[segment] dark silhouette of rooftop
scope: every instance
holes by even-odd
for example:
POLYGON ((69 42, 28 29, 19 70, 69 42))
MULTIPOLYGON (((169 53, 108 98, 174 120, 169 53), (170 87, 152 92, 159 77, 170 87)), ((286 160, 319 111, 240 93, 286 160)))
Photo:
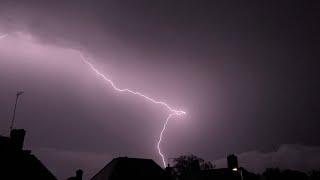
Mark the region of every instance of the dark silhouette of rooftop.
POLYGON ((0 136, 0 171, 1 171, 0 175, 0 179, 37 179, 56 180, 56 178, 41 162, 37 157, 32 154, 30 150, 23 150, 23 145, 24 139, 26 132, 22 129, 12 129, 9 137, 0 136))
POLYGON ((150 159, 129 158, 127 157, 118 157, 120 158, 115 158, 110 162, 94 176, 90 179, 93 180, 118 180, 129 179, 150 180, 169 180, 170 178, 168 174, 157 164, 152 160, 150 159))

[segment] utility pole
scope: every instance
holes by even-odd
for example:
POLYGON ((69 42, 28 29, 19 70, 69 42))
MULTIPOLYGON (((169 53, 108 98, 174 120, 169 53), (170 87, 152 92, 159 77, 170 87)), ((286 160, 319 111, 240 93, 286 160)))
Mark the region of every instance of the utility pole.
POLYGON ((25 92, 21 91, 18 91, 16 95, 15 106, 14 105, 13 115, 10 127, 10 132, 13 128, 15 117, 16 110, 19 96, 23 94, 25 92))

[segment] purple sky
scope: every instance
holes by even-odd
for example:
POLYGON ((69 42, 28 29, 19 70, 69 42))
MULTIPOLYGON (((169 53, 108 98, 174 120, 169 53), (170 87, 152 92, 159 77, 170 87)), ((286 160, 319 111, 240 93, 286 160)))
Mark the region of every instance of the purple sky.
POLYGON ((205 1, 201 2, 169 1, 90 1, 24 1, 0 0, 0 35, 8 33, 8 37, 0 40, 0 133, 7 136, 16 90, 25 90, 18 108, 15 127, 28 130, 25 147, 32 150, 59 178, 65 178, 72 175, 77 168, 83 168, 87 177, 92 176, 111 159, 118 156, 129 156, 151 158, 161 164, 156 148, 157 139, 168 112, 163 108, 153 105, 138 97, 117 93, 94 74, 81 60, 76 51, 80 50, 102 72, 122 88, 128 88, 142 92, 151 97, 168 102, 173 107, 187 111, 187 116, 170 121, 161 147, 169 159, 185 153, 193 153, 207 160, 216 161, 218 166, 227 154, 234 153, 239 155, 241 164, 249 169, 258 172, 268 166, 288 167, 303 170, 307 167, 320 166, 319 137, 320 100, 319 91, 319 43, 320 39, 319 4, 315 1, 265 1, 257 2, 205 1), (286 165, 282 163, 295 152, 300 157, 286 165), (310 152, 314 152, 315 157, 310 164, 310 152), (273 157, 274 161, 266 162, 267 157, 273 157))

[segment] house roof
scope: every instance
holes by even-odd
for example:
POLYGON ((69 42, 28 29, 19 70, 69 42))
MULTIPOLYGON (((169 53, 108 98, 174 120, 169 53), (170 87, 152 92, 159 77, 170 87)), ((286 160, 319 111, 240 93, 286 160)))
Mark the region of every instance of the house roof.
POLYGON ((120 157, 114 159, 110 162, 91 179, 94 180, 99 180, 101 179, 108 180, 126 178, 134 179, 138 178, 139 179, 166 179, 167 177, 165 171, 151 159, 130 158, 126 157, 120 157))
POLYGON ((0 179, 39 179, 56 180, 56 177, 41 163, 39 159, 35 156, 28 150, 16 149, 13 147, 12 140, 8 137, 0 136, 0 168, 1 170, 0 179))

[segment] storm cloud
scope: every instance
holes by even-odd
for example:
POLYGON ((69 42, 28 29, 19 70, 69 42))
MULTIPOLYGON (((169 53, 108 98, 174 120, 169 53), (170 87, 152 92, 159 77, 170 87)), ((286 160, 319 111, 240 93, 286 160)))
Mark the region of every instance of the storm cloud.
MULTIPOLYGON (((6 38, 0 40, 0 93, 0 133, 7 136, 15 93, 22 88, 25 92, 18 107, 16 127, 27 129, 26 148, 33 150, 59 177, 64 178, 68 173, 59 165, 67 159, 83 162, 77 164, 91 173, 89 158, 83 158, 88 154, 95 154, 94 161, 100 157, 107 162, 111 157, 128 156, 151 158, 161 163, 156 150, 156 142, 168 112, 164 109, 134 96, 116 93, 81 61, 78 51, 82 52, 102 72, 123 88, 130 88, 167 102, 174 107, 187 111, 187 116, 170 121, 162 144, 163 150, 169 159, 184 153, 194 153, 208 160, 221 159, 229 153, 254 152, 270 152, 282 144, 302 144, 319 146, 320 87, 318 82, 320 29, 319 22, 319 4, 315 1, 263 1, 259 2, 193 1, 97 1, 62 1, 38 0, 24 1, 0 0, 0 34, 9 34, 6 38), (58 152, 61 162, 52 159, 51 152, 58 152)), ((70 165, 66 169, 71 170, 76 165, 70 165)))

